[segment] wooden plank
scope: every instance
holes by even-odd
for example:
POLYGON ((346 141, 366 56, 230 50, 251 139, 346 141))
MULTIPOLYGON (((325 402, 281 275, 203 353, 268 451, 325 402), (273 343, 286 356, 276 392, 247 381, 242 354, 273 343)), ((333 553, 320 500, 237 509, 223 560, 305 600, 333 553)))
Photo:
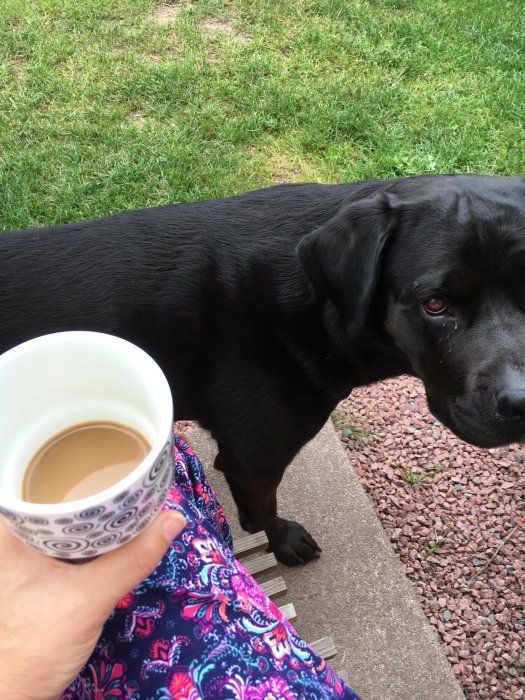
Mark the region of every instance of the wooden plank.
POLYGON ((279 609, 286 619, 292 621, 298 618, 293 603, 289 603, 279 607, 279 609))
POLYGON ((263 582, 259 584, 267 596, 272 597, 277 597, 284 594, 287 590, 286 584, 283 578, 279 576, 273 579, 263 582))
POLYGON ((310 643, 310 645, 314 650, 318 654, 325 660, 333 657, 337 654, 337 650, 334 642, 332 636, 328 636, 317 640, 314 642, 310 643))
POLYGON ((265 532, 261 531, 241 538, 235 541, 234 540, 233 551, 235 556, 239 557, 260 551, 268 547, 268 540, 265 532))
POLYGON ((268 573, 277 567, 277 561, 273 553, 271 553, 262 555, 243 563, 243 565, 248 572, 253 576, 263 573, 268 573))

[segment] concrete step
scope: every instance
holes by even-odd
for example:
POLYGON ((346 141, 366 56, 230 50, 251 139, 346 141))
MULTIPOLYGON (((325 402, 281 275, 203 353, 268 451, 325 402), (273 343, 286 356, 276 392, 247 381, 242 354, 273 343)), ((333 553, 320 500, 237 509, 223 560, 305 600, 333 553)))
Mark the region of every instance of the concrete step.
MULTIPOLYGON (((282 575, 287 589, 279 601, 280 606, 292 601, 298 616, 293 626, 308 641, 331 636, 338 653, 331 662, 334 669, 344 671, 349 683, 364 700, 464 700, 464 695, 441 648, 439 641, 414 595, 409 582, 343 449, 330 422, 301 452, 287 470, 278 494, 280 515, 303 523, 323 549, 321 557, 303 567, 289 568, 279 564, 272 575, 282 575)), ((215 444, 204 430, 190 430, 186 435, 206 468, 206 472, 224 507, 236 539, 245 535, 238 524, 236 510, 223 475, 211 468, 216 451, 215 444)))

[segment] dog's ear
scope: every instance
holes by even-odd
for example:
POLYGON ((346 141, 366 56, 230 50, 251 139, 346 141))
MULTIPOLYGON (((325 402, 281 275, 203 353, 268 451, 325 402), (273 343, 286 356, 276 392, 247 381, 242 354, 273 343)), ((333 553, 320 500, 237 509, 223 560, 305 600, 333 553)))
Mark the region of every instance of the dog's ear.
POLYGON ((353 334, 358 332, 366 318, 374 290, 379 276, 383 247, 393 232, 392 200, 387 194, 383 193, 344 206, 325 224, 303 237, 295 251, 318 298, 331 301, 335 306, 343 320, 349 333, 353 334))

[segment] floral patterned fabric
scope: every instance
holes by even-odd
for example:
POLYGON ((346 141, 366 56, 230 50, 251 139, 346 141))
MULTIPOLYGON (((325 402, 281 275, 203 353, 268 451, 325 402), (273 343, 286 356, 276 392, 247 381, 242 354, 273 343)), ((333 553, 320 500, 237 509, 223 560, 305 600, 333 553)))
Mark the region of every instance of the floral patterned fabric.
POLYGON ((175 473, 174 484, 164 508, 179 509, 187 517, 187 526, 173 542, 160 564, 144 582, 122 599, 107 621, 93 654, 74 682, 63 694, 62 700, 257 700, 330 699, 359 700, 357 696, 303 640, 232 554, 230 531, 223 511, 206 479, 201 464, 189 446, 178 436, 175 441, 175 473))

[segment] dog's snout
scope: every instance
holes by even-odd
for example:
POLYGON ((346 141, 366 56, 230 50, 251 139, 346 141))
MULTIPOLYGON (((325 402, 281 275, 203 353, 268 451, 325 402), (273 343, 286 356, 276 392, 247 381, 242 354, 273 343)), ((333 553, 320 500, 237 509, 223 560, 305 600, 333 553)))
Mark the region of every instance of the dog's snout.
POLYGON ((523 420, 525 417, 525 386, 513 387, 502 390, 498 395, 496 399, 496 403, 497 411, 500 417, 506 420, 523 420))
POLYGON ((516 421, 525 419, 525 374, 521 372, 507 370, 503 384, 499 386, 499 391, 496 395, 496 409, 499 416, 505 420, 509 420, 516 421))

